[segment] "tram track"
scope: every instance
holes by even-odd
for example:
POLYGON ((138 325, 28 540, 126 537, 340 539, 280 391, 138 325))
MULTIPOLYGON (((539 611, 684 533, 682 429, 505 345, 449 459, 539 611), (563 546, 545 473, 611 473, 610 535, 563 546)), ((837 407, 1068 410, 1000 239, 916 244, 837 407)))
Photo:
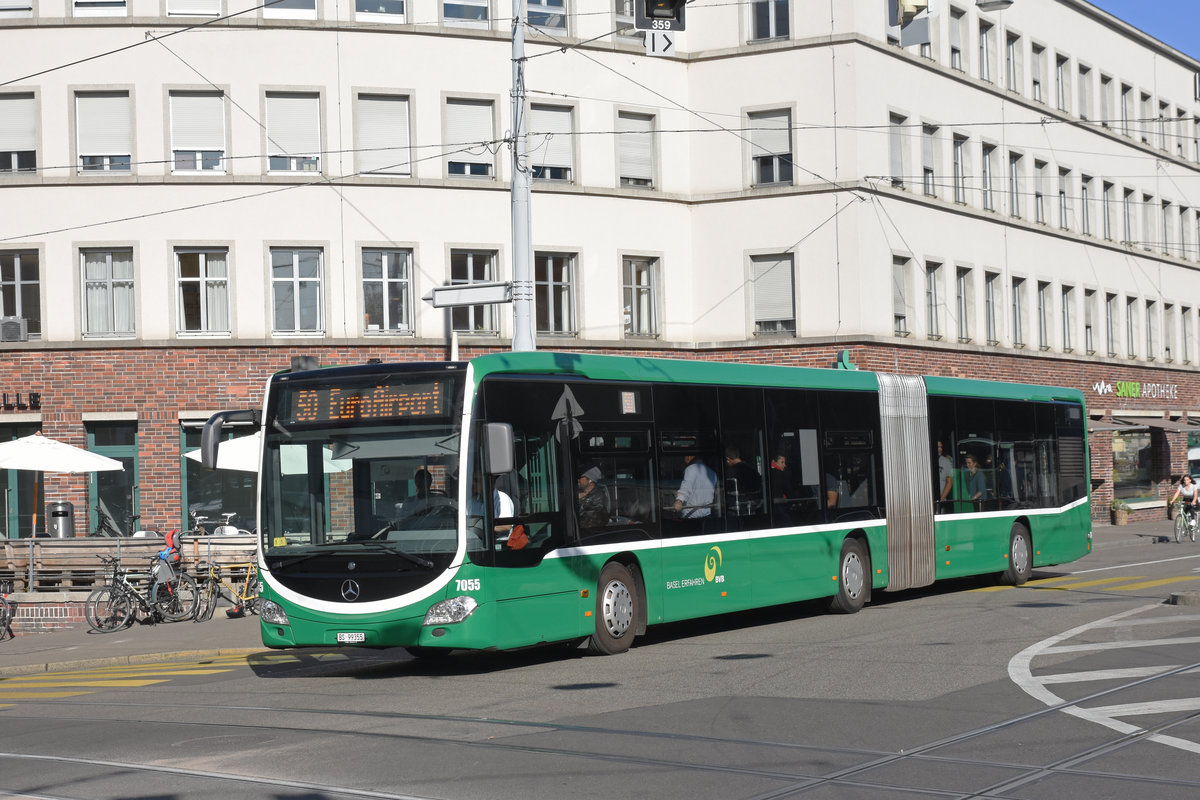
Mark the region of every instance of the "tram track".
MULTIPOLYGON (((782 786, 747 796, 747 800, 781 800, 805 795, 822 787, 854 787, 910 793, 939 798, 1006 800, 1027 785, 1052 777, 1126 781, 1138 785, 1200 791, 1200 780, 1082 768, 1087 764, 1152 737, 1195 722, 1198 713, 1180 713, 1149 728, 1100 742, 1042 765, 938 754, 952 747, 1033 722, 1077 704, 1114 696, 1200 667, 1199 662, 1097 691, 1085 697, 1032 711, 908 749, 894 751, 759 739, 462 715, 377 711, 354 711, 313 708, 274 708, 246 705, 186 705, 161 703, 67 702, 76 712, 91 708, 154 710, 148 719, 102 716, 37 716, 44 721, 119 723, 243 731, 258 734, 296 734, 297 725, 200 719, 201 714, 243 718, 247 715, 310 715, 328 720, 341 719, 341 725, 311 730, 327 737, 503 750, 506 754, 589 760, 664 771, 700 771, 783 782, 782 786), (487 733, 494 728, 510 731, 513 737, 529 732, 610 737, 623 742, 654 739, 709 746, 720 750, 790 751, 818 756, 846 756, 856 762, 822 774, 804 775, 789 771, 639 755, 614 751, 525 743, 487 733), (905 763, 949 765, 961 769, 999 769, 1017 772, 972 793, 896 781, 884 782, 867 779, 870 773, 905 763), (354 727, 369 719, 402 723, 419 721, 480 726, 478 739, 390 731, 365 731, 354 727), (166 711, 175 712, 184 719, 163 718, 166 711)), ((237 785, 326 793, 329 797, 366 797, 390 800, 434 800, 434 796, 360 789, 314 782, 156 764, 51 754, 0 752, 0 760, 24 760, 224 781, 237 785)))

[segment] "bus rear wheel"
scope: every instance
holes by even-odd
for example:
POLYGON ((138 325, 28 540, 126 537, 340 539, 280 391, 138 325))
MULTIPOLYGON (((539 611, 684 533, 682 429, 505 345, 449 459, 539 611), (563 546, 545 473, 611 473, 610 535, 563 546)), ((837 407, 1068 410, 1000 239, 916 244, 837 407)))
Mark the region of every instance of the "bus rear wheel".
POLYGON ((1006 584, 1016 586, 1024 584, 1030 576, 1032 571, 1032 550, 1030 533, 1024 524, 1018 522, 1013 525, 1010 536, 1009 562, 1006 570, 1001 575, 1001 581, 1006 584))
POLYGON ((618 562, 610 562, 602 569, 598 583, 595 618, 595 631, 590 638, 588 645, 589 652, 598 655, 613 655, 625 652, 630 648, 635 634, 638 617, 638 595, 633 576, 629 568, 618 562))
POLYGON ((829 608, 831 612, 848 614, 857 613, 864 605, 869 592, 871 571, 869 557, 860 541, 853 538, 846 538, 842 545, 837 579, 838 591, 829 601, 829 608))

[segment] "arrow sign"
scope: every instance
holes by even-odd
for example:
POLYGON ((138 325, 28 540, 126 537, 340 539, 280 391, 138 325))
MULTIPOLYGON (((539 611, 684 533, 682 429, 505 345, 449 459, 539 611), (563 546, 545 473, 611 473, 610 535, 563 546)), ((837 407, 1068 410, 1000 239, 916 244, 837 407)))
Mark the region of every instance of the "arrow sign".
POLYGON ((646 54, 650 56, 675 56, 675 34, 662 32, 648 31, 645 35, 645 46, 646 54))

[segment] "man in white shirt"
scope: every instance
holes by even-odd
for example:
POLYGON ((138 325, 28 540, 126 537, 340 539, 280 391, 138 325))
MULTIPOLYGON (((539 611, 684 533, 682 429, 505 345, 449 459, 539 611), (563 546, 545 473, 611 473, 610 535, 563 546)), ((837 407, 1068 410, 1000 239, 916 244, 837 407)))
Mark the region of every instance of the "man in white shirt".
POLYGON ((684 520, 711 516, 717 483, 717 477, 714 471, 695 455, 686 455, 684 459, 686 466, 682 482, 676 493, 674 508, 684 520))

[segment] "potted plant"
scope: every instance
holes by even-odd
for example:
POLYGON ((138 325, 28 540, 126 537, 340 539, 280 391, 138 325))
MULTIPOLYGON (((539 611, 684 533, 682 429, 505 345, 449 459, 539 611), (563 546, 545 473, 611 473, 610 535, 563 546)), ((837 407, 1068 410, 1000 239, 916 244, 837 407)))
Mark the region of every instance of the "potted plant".
POLYGON ((1114 525, 1126 525, 1128 522, 1128 517, 1130 510, 1128 503, 1118 498, 1113 500, 1111 505, 1112 517, 1112 521, 1114 525))

